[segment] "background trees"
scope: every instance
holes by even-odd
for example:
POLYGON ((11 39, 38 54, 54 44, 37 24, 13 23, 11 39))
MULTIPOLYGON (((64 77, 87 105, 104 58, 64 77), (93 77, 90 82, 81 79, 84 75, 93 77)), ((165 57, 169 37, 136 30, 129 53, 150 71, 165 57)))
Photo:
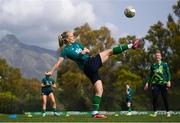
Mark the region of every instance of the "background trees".
POLYGON ((6 61, 4 59, 0 59, 0 112, 3 113, 23 113, 23 112, 28 110, 31 111, 37 111, 41 110, 40 103, 41 105, 40 98, 39 81, 35 79, 29 80, 23 79, 19 70, 11 67, 7 65, 6 61))

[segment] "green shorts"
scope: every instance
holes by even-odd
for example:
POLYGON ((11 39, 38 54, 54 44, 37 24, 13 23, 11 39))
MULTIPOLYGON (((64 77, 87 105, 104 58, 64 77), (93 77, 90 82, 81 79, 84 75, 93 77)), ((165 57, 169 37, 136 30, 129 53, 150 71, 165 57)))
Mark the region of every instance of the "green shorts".
POLYGON ((47 88, 43 88, 41 91, 41 95, 46 95, 47 96, 51 93, 54 91, 50 88, 45 89, 47 88))
POLYGON ((128 97, 126 99, 126 103, 132 103, 132 98, 128 97))

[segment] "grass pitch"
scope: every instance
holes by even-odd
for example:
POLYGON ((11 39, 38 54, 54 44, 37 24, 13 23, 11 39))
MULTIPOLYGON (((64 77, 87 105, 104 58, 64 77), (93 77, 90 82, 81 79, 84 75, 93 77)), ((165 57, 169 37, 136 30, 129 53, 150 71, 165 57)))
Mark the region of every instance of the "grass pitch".
POLYGON ((67 117, 68 116, 58 116, 60 117, 54 116, 49 116, 43 117, 40 115, 32 115, 32 117, 28 117, 27 115, 17 115, 17 117, 15 118, 9 118, 7 114, 0 114, 0 122, 180 122, 180 115, 172 115, 171 117, 167 117, 164 115, 160 115, 156 117, 151 117, 148 115, 134 115, 130 116, 122 115, 117 116, 113 115, 108 115, 108 118, 104 119, 100 119, 92 118, 91 115, 71 115, 67 117))

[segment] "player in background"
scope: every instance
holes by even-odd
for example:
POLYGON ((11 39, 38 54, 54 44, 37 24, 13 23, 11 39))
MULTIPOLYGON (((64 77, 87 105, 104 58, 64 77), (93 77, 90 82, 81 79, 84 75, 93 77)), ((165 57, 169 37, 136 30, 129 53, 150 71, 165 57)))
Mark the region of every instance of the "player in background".
POLYGON ((47 98, 49 97, 52 103, 53 111, 55 116, 59 116, 59 115, 56 111, 56 103, 55 98, 54 96, 52 87, 55 88, 56 88, 55 80, 51 77, 48 75, 47 75, 42 79, 41 84, 42 90, 41 88, 42 102, 42 109, 43 113, 42 116, 45 117, 46 115, 46 110, 47 98))
POLYGON ((133 115, 131 114, 132 108, 131 109, 132 104, 132 97, 133 91, 130 87, 128 83, 125 84, 126 88, 126 102, 128 110, 127 116, 128 115, 133 115))
POLYGON ((120 45, 114 48, 110 49, 108 49, 99 53, 95 56, 89 56, 90 50, 85 47, 81 44, 77 42, 76 36, 71 32, 64 32, 58 37, 59 45, 61 50, 58 61, 57 62, 50 70, 50 71, 44 74, 49 75, 53 75, 55 71, 60 65, 63 61, 63 60, 68 58, 74 61, 78 64, 79 67, 90 80, 94 87, 95 91, 95 95, 93 98, 93 106, 92 117, 95 118, 107 118, 105 115, 101 114, 98 112, 103 92, 103 85, 98 71, 99 69, 103 64, 103 63, 107 61, 111 55, 114 55, 122 53, 124 51, 132 48, 133 49, 139 48, 140 44, 140 40, 138 39, 136 39, 133 43, 122 45, 120 45), (64 45, 65 43, 65 47, 64 45))
POLYGON ((162 56, 160 51, 158 49, 155 54, 155 58, 156 62, 151 65, 149 77, 147 82, 144 87, 145 90, 147 90, 150 84, 151 86, 153 102, 153 106, 154 114, 151 114, 151 116, 156 117, 158 112, 157 113, 158 99, 160 93, 161 93, 163 101, 165 106, 166 112, 166 116, 168 117, 172 116, 171 115, 169 111, 168 94, 168 88, 171 87, 171 76, 169 68, 167 63, 163 61, 162 60, 162 56))

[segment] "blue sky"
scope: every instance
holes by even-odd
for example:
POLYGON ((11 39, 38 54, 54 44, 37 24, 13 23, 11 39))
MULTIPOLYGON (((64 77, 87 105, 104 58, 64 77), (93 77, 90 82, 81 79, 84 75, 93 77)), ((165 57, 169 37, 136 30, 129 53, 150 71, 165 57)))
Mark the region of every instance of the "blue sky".
POLYGON ((28 44, 56 50, 58 47, 57 39, 57 35, 62 32, 68 30, 72 31, 75 27, 80 26, 87 22, 94 30, 102 26, 107 26, 111 30, 113 37, 117 39, 124 36, 129 35, 135 35, 139 37, 143 37, 147 32, 149 28, 159 20, 166 24, 168 14, 171 13, 176 21, 177 17, 173 14, 172 5, 176 4, 177 0, 0 0, 0 38, 7 34, 12 34, 16 35, 21 42, 28 44), (133 6, 136 10, 136 16, 130 19, 124 16, 124 9, 128 6, 133 6))

